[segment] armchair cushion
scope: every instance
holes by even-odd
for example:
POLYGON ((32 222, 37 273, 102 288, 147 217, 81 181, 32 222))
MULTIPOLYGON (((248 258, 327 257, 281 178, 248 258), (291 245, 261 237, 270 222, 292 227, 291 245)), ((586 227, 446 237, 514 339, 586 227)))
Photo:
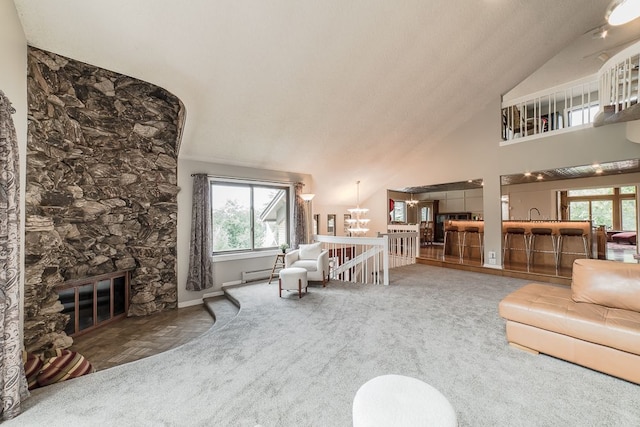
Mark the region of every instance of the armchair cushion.
POLYGON ((321 242, 309 244, 299 244, 299 258, 303 260, 317 260, 322 252, 321 242))
POLYGON ((303 268, 309 271, 317 271, 318 267, 318 261, 317 259, 309 260, 304 259, 300 259, 294 263, 296 268, 297 267, 303 268))

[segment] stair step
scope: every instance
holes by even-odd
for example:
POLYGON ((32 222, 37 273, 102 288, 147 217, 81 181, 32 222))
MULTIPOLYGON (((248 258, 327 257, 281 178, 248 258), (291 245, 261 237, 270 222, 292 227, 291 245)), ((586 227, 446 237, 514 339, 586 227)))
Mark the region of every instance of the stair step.
POLYGON ((235 318, 239 311, 239 307, 231 300, 224 295, 203 299, 205 307, 214 318, 215 322, 211 329, 221 328, 230 322, 234 318, 235 318))

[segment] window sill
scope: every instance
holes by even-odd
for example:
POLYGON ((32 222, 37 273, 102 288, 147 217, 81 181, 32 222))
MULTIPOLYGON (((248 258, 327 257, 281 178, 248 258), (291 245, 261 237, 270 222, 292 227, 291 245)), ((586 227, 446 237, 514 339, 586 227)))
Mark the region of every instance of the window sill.
POLYGON ((213 263, 220 262, 233 261, 238 260, 259 258, 268 257, 273 257, 282 252, 278 249, 273 249, 275 250, 271 250, 248 252, 236 253, 228 254, 224 254, 212 255, 211 259, 213 263))

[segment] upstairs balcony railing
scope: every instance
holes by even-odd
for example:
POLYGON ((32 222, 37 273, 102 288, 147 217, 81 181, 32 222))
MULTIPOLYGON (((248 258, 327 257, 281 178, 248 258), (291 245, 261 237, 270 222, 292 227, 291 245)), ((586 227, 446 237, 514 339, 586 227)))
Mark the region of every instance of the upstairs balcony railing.
POLYGON ((502 121, 502 145, 518 142, 519 138, 536 137, 558 133, 586 126, 604 124, 611 115, 621 112, 637 104, 640 93, 639 77, 640 65, 640 42, 636 42, 611 58, 604 64, 596 75, 519 98, 503 102, 501 107, 502 121))
POLYGON ((600 70, 599 74, 600 92, 602 111, 605 114, 615 114, 627 109, 636 104, 640 95, 640 88, 638 83, 640 64, 640 42, 625 49, 614 56, 606 62, 600 70))
POLYGON ((593 122, 599 110, 599 102, 598 81, 595 75, 590 77, 502 103, 502 136, 503 144, 515 142, 520 138, 531 137, 563 132, 571 128, 583 127, 593 122))

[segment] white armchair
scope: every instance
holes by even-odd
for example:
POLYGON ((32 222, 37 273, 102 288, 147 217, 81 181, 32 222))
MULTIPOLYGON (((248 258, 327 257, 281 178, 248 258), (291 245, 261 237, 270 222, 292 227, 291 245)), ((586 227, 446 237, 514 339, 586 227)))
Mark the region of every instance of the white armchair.
POLYGON ((320 281, 325 287, 329 274, 329 254, 327 250, 322 250, 320 242, 311 244, 303 244, 299 245, 299 249, 288 252, 285 256, 285 268, 294 267, 299 267, 307 270, 307 279, 310 281, 320 281))

